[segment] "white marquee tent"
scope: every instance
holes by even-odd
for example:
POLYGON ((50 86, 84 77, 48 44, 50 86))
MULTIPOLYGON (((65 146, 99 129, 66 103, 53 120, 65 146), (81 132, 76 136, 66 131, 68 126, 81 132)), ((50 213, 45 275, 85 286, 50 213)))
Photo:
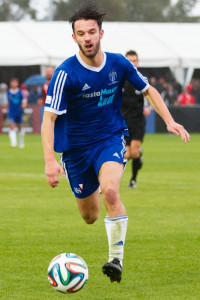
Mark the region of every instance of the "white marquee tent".
MULTIPOLYGON (((200 69, 200 24, 196 23, 148 23, 106 22, 102 25, 105 32, 102 42, 102 50, 107 51, 125 54, 126 50, 135 49, 139 54, 141 67, 170 67, 176 78, 180 83, 185 84, 189 82, 195 68, 200 69)), ((71 27, 67 22, 0 22, 0 35, 1 39, 0 54, 0 66, 49 65, 57 66, 64 60, 78 51, 77 45, 73 41, 71 36, 72 32, 71 27)))

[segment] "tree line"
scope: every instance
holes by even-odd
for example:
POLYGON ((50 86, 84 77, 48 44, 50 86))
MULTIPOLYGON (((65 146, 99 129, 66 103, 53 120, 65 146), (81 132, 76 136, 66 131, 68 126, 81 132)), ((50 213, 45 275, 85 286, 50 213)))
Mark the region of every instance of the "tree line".
MULTIPOLYGON (((169 0, 97 0, 93 0, 92 2, 102 9, 106 12, 106 21, 131 22, 200 22, 200 11, 198 16, 191 16, 191 12, 193 8, 200 0, 179 0, 174 4, 169 0)), ((38 20, 37 15, 37 11, 30 6, 32 0, 0 0, 0 21, 18 21, 28 17, 29 19, 38 20)), ((82 5, 91 1, 87 0, 53 0, 53 20, 58 21, 67 21, 73 13, 75 9, 81 7, 82 5)), ((44 21, 48 19, 48 10, 47 10, 45 19, 39 21, 44 21)))

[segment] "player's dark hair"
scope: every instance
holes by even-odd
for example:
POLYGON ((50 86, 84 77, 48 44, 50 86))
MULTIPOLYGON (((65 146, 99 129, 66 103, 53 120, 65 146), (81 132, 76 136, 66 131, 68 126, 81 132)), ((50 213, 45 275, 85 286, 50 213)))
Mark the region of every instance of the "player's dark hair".
POLYGON ((86 5, 81 7, 78 11, 77 9, 74 14, 70 17, 69 22, 71 23, 73 31, 74 33, 74 26, 76 21, 79 20, 96 20, 100 30, 102 27, 102 23, 104 19, 105 13, 103 12, 99 9, 92 3, 90 3, 86 5))
POLYGON ((138 57, 138 56, 137 52, 133 50, 128 50, 130 51, 126 52, 125 56, 130 55, 132 56, 135 55, 138 57))

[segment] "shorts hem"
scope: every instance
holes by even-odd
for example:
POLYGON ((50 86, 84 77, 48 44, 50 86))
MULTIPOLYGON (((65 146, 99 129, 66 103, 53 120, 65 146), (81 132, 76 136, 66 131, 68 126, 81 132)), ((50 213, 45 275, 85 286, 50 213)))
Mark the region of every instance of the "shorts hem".
POLYGON ((93 189, 92 192, 85 193, 87 194, 85 195, 84 193, 84 196, 78 194, 78 196, 74 194, 76 198, 81 199, 83 199, 92 195, 99 187, 99 185, 93 189))

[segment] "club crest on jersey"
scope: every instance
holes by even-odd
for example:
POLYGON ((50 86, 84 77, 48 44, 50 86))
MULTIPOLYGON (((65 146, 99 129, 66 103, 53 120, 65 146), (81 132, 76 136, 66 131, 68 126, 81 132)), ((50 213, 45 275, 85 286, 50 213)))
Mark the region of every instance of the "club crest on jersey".
POLYGON ((113 82, 115 82, 117 78, 117 72, 114 70, 110 70, 109 75, 109 79, 113 82))

